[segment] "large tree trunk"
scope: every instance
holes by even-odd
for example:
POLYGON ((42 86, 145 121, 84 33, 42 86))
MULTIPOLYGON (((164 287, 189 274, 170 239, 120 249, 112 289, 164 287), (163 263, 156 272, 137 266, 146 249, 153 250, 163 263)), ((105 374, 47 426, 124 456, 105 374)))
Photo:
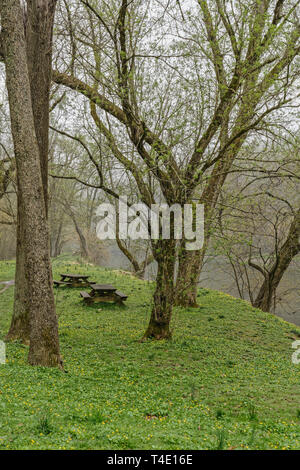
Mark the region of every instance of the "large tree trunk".
POLYGON ((176 244, 174 240, 161 240, 153 249, 154 258, 155 258, 158 264, 158 268, 156 280, 156 288, 153 299, 154 303, 148 328, 147 329, 142 339, 152 338, 157 340, 164 339, 170 339, 172 335, 170 328, 170 324, 172 315, 172 311, 174 300, 174 279, 176 255, 176 244))
POLYGON ((17 184, 22 203, 20 207, 24 224, 22 232, 25 261, 26 277, 31 289, 27 291, 30 326, 30 334, 29 363, 33 365, 48 366, 61 366, 62 362, 60 357, 57 320, 52 285, 52 279, 49 249, 49 238, 43 187, 41 173, 39 148, 36 136, 32 107, 29 78, 26 57, 26 48, 22 13, 19 0, 2 0, 0 5, 6 74, 10 111, 11 123, 17 170, 17 184))
MULTIPOLYGON (((31 92, 32 107, 34 118, 36 136, 38 141, 40 162, 43 186, 45 209, 48 214, 48 150, 49 144, 48 140, 49 130, 49 100, 51 81, 52 35, 56 0, 28 0, 25 25, 26 31, 26 53, 31 92)), ((23 241, 24 237, 22 220, 22 213, 17 216, 19 220, 17 234, 16 265, 15 288, 15 298, 13 316, 9 332, 7 336, 7 340, 20 340, 25 343, 29 343, 29 318, 27 304, 27 299, 29 295, 29 288, 26 277, 27 267, 24 265, 25 261, 25 256, 23 250, 23 241)))
MULTIPOLYGON (((178 277, 176 289, 177 295, 176 304, 186 306, 194 306, 197 302, 197 285, 203 266, 204 258, 210 239, 212 233, 215 209, 217 204, 223 187, 232 165, 243 145, 247 137, 247 131, 232 143, 223 153, 219 161, 214 167, 210 177, 201 195, 200 200, 205 206, 205 226, 204 247, 193 255, 188 253, 182 256, 182 266, 179 267, 182 275, 178 277), (191 286, 187 289, 183 287, 183 291, 181 294, 181 286, 191 286)), ((252 121, 255 112, 256 106, 260 99, 261 95, 255 93, 258 71, 254 70, 249 76, 244 84, 244 98, 241 104, 234 128, 231 135, 237 135, 246 126, 252 121)), ((223 117, 225 125, 220 136, 220 143, 222 148, 230 139, 228 132, 228 124, 230 108, 228 108, 223 117)))
MULTIPOLYGON (((232 164, 241 148, 246 138, 246 134, 236 140, 227 151, 224 157, 214 168, 208 182, 201 195, 200 200, 204 205, 205 220, 204 241, 204 245, 202 249, 197 251, 186 251, 183 243, 179 257, 179 265, 176 286, 176 305, 187 306, 193 307, 197 305, 198 282, 204 263, 204 259, 209 243, 213 228, 215 209, 217 204, 224 184, 232 164)), ((249 105, 248 113, 244 115, 242 114, 240 126, 247 122, 251 109, 249 105)), ((252 104, 253 109, 256 107, 252 104)))
MULTIPOLYGON (((175 305, 186 307, 197 307, 198 284, 200 275, 204 264, 204 259, 208 245, 210 239, 214 208, 215 203, 212 199, 209 204, 206 197, 205 209, 204 213, 205 217, 204 240, 204 244, 201 250, 191 251, 186 250, 185 245, 185 240, 182 240, 178 258, 178 269, 175 293, 175 305)), ((211 198, 216 197, 216 191, 211 194, 211 198)))
POLYGON ((52 58, 52 41, 54 18, 56 4, 56 0, 27 0, 26 29, 26 41, 27 61, 31 92, 31 96, 35 127, 36 135, 38 141, 42 179, 46 212, 48 212, 48 160, 49 138, 49 107, 51 80, 52 58))
MULTIPOLYGON (((267 312, 271 311, 272 304, 276 291, 283 276, 293 259, 300 251, 300 244, 299 240, 300 234, 300 208, 295 215, 289 231, 287 239, 277 254, 276 259, 272 267, 265 272, 265 278, 261 286, 258 294, 253 304, 253 306, 267 312)), ((255 267, 252 263, 248 263, 252 266, 255 267)))
POLYGON ((176 285, 176 289, 175 304, 184 307, 197 307, 198 281, 202 266, 205 250, 205 248, 197 251, 187 251, 185 248, 185 243, 183 239, 180 249, 178 259, 178 267, 176 285))

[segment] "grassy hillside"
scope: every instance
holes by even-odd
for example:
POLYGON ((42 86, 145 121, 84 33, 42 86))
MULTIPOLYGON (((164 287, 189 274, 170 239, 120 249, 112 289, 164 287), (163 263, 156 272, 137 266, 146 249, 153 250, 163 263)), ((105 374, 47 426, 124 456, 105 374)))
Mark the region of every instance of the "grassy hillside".
MULTIPOLYGON (((41 368, 32 368, 26 364, 27 347, 17 343, 7 345, 7 365, 0 365, 0 449, 230 449, 300 449, 300 366, 291 364, 292 342, 300 336, 300 330, 290 324, 254 309, 247 303, 216 291, 199 290, 199 309, 175 309, 173 321, 174 339, 170 342, 138 342, 148 322, 154 285, 117 272, 89 266, 77 265, 69 261, 54 262, 56 279, 59 272, 89 273, 92 279, 104 283, 112 283, 130 295, 125 309, 113 305, 85 306, 80 299, 78 290, 61 288, 55 291, 59 318, 61 347, 67 373, 41 368)), ((0 294, 0 339, 4 337, 9 325, 13 299, 13 287, 0 294)), ((14 263, 0 263, 0 280, 13 279, 14 263)))

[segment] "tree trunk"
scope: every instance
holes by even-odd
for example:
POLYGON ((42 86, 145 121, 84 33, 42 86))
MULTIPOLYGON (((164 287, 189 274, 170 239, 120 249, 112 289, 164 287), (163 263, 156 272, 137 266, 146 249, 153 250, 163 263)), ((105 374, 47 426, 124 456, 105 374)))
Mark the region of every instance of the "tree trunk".
POLYGON ((30 327, 30 344, 28 360, 30 364, 44 366, 62 366, 59 348, 58 329, 52 285, 52 276, 50 262, 48 229, 41 172, 39 148, 36 137, 26 57, 26 48, 22 13, 19 0, 2 0, 0 5, 6 74, 10 111, 11 123, 17 170, 17 182, 18 192, 21 196, 21 210, 24 231, 22 231, 25 262, 25 275, 31 290, 27 290, 30 327))
POLYGON ((28 301, 28 295, 27 280, 25 274, 25 257, 23 239, 24 241, 24 223, 23 218, 24 210, 22 207, 21 196, 18 191, 17 198, 18 203, 17 228, 16 264, 15 279, 14 304, 14 308, 13 315, 9 331, 6 337, 6 341, 20 340, 23 344, 29 344, 30 335, 28 301))
POLYGON ((154 256, 158 264, 158 268, 156 280, 156 288, 153 299, 154 303, 148 328, 143 336, 142 341, 148 338, 152 338, 157 340, 164 339, 170 339, 172 335, 170 328, 170 324, 172 315, 172 311, 174 300, 174 279, 176 255, 176 244, 174 240, 160 240, 153 249, 154 256))
MULTIPOLYGON (((32 107, 34 118, 36 136, 38 141, 40 165, 41 169, 46 215, 48 212, 48 150, 49 144, 48 140, 49 128, 49 100, 51 81, 52 35, 56 0, 46 0, 42 2, 39 0, 27 0, 26 25, 26 53, 31 92, 32 107)), ((15 279, 15 294, 14 309, 10 329, 6 339, 11 340, 20 340, 25 343, 29 343, 29 319, 27 305, 27 300, 29 293, 27 286, 25 259, 23 251, 23 241, 22 227, 23 225, 20 220, 17 232, 16 274, 15 279)), ((17 217, 22 220, 22 214, 17 217)))
POLYGON ((55 241, 53 253, 53 257, 55 258, 59 256, 61 253, 61 248, 62 246, 61 241, 61 237, 63 225, 63 219, 62 219, 59 225, 58 231, 56 236, 55 241))
POLYGON ((81 256, 82 258, 87 259, 89 258, 89 254, 88 245, 85 237, 81 229, 78 224, 76 219, 73 213, 71 213, 71 217, 73 221, 75 228, 76 232, 77 232, 80 244, 81 256))
POLYGON ((48 212, 48 160, 49 138, 49 106, 52 69, 52 44, 53 28, 56 0, 27 0, 26 27, 26 45, 28 70, 31 90, 31 96, 35 127, 36 135, 38 141, 42 179, 46 212, 48 212))
POLYGON ((132 253, 121 240, 118 235, 119 231, 118 227, 117 226, 116 235, 116 241, 118 246, 121 251, 127 258, 131 264, 133 268, 135 276, 143 280, 145 276, 145 272, 148 265, 152 263, 154 261, 154 257, 151 255, 149 256, 147 255, 143 262, 139 262, 132 253))
MULTIPOLYGON (((241 148, 246 138, 246 134, 237 140, 229 148, 221 161, 214 168, 208 182, 201 195, 200 200, 204 205, 205 218, 204 245, 202 249, 197 251, 186 251, 183 243, 179 257, 179 266, 176 287, 176 305, 187 306, 193 307, 197 305, 197 287, 200 275, 203 267, 205 254, 208 247, 213 227, 215 209, 223 187, 232 164, 241 148)), ((241 127, 247 120, 247 115, 251 119, 250 106, 248 112, 245 116, 242 113, 242 118, 241 127)))
POLYGON ((204 256, 204 249, 197 251, 187 251, 184 246, 184 242, 183 240, 178 258, 178 268, 176 286, 176 290, 175 305, 186 307, 198 307, 197 301, 198 285, 199 276, 200 274, 204 256))
POLYGON ((300 208, 295 215, 289 231, 287 239, 277 254, 274 265, 265 274, 265 279, 253 304, 253 306, 262 310, 265 312, 270 312, 275 293, 284 274, 285 273, 294 257, 300 252, 300 245, 299 241, 300 233, 300 208))
POLYGON ((270 312, 272 305, 272 301, 274 297, 274 295, 276 291, 275 282, 274 284, 272 278, 273 277, 265 279, 260 289, 257 297, 253 303, 253 306, 260 309, 265 312, 270 312))

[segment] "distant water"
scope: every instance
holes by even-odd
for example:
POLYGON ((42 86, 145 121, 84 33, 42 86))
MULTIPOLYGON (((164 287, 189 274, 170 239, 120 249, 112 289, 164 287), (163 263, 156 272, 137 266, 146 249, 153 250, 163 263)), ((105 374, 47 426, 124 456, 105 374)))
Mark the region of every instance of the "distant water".
MULTIPOLYGON (((289 268, 283 277, 277 291, 278 302, 277 303, 276 314, 285 320, 300 326, 300 270, 299 263, 294 262, 289 268)), ((231 276, 231 268, 221 256, 210 260, 205 267, 200 279, 200 286, 223 291, 235 297, 239 297, 238 291, 235 282, 231 276)))
MULTIPOLYGON (((300 258, 298 263, 294 262, 284 276, 277 291, 277 296, 279 300, 277 304, 276 314, 286 320, 300 326, 300 258)), ((231 268, 224 257, 209 257, 209 258, 201 275, 199 285, 204 287, 222 291, 235 297, 239 297, 237 288, 231 274, 231 268)), ((103 265, 109 267, 127 270, 131 270, 130 264, 125 256, 120 251, 117 245, 111 244, 108 249, 109 253, 107 260, 103 265)), ((146 272, 146 279, 155 279, 156 269, 154 263, 149 266, 146 272)))

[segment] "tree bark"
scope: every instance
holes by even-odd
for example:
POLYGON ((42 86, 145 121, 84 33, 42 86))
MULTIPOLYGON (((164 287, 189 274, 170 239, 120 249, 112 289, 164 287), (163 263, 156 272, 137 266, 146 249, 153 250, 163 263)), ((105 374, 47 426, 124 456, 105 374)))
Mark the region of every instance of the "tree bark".
POLYGON ((52 72, 52 42, 54 18, 56 4, 56 0, 27 0, 27 9, 25 31, 26 29, 26 41, 27 61, 31 92, 31 96, 35 127, 36 135, 38 141, 42 179, 46 212, 48 212, 48 160, 49 138, 49 108, 50 92, 52 72))
POLYGON ((205 249, 197 251, 187 251, 185 248, 183 239, 178 257, 178 268, 176 284, 176 288, 175 305, 186 307, 198 307, 197 300, 198 281, 204 257, 205 249))
MULTIPOLYGON (((30 84, 32 105, 35 127, 35 131, 39 148, 40 163, 46 212, 48 215, 48 163, 49 133, 49 101, 51 81, 52 37, 56 0, 27 0, 26 19, 23 20, 25 24, 27 64, 30 84)), ((7 340, 20 340, 25 343, 29 343, 29 329, 28 298, 30 287, 27 283, 24 249, 22 241, 25 235, 23 231, 22 214, 18 214, 18 221, 16 258, 15 294, 14 309, 10 329, 7 336, 7 340)))
POLYGON ((172 316, 172 311, 174 300, 174 278, 176 258, 176 244, 174 240, 162 240, 156 243, 153 249, 154 257, 158 264, 158 268, 156 280, 156 288, 153 299, 154 303, 151 314, 149 325, 141 341, 151 338, 158 340, 165 339, 170 339, 172 335, 170 324, 172 316))
POLYGON ((0 4, 4 53, 12 132, 17 170, 17 181, 18 191, 21 196, 21 211, 23 223, 22 238, 25 260, 25 276, 31 291, 27 291, 30 328, 30 344, 28 360, 30 364, 44 366, 62 366, 59 348, 58 329, 52 285, 52 278, 49 249, 49 236, 41 172, 39 148, 36 136, 32 106, 29 77, 26 58, 26 46, 22 13, 19 0, 2 0, 0 4))

